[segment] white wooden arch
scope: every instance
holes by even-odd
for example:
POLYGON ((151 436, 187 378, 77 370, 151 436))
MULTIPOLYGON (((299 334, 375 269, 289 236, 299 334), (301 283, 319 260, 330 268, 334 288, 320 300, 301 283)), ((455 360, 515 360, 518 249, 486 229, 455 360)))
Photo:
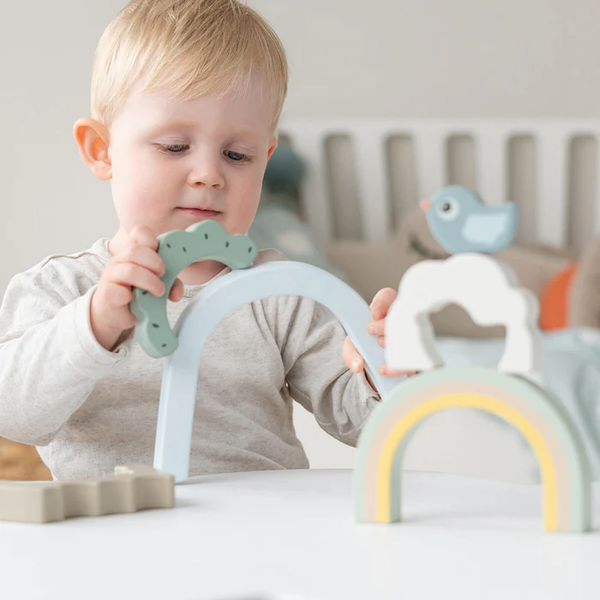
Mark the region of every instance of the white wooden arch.
POLYGON ((395 369, 422 371, 441 366, 443 362, 435 347, 433 331, 428 315, 451 303, 457 304, 467 311, 475 323, 482 326, 503 325, 506 329, 506 342, 504 354, 498 366, 499 371, 523 376, 537 383, 541 383, 541 366, 540 333, 537 323, 539 306, 536 296, 527 289, 518 287, 517 279, 513 271, 506 265, 488 255, 475 253, 453 255, 444 261, 432 260, 417 263, 407 270, 400 283, 398 295, 386 318, 386 340, 385 359, 388 366, 395 369))

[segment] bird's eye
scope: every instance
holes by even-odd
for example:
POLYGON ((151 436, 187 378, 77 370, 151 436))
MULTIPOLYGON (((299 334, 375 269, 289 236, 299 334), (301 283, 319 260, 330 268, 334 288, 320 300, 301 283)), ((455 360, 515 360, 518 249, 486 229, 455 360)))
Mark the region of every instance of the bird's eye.
POLYGON ((439 203, 436 208, 437 210, 438 216, 444 220, 449 221, 454 220, 458 215, 460 211, 459 205, 457 201, 453 199, 445 199, 439 203))

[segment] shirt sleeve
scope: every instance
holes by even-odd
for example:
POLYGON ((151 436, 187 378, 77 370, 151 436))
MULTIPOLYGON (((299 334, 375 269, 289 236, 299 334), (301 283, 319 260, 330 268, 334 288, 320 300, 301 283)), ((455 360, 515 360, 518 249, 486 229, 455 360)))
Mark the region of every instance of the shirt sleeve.
POLYGON ((26 444, 41 446, 48 444, 73 413, 85 402, 97 381, 105 375, 128 354, 127 337, 122 335, 111 352, 99 344, 92 331, 90 321, 90 301, 96 285, 77 297, 51 269, 44 269, 17 274, 9 282, 0 307, 0 436, 26 444))
POLYGON ((280 348, 286 374, 286 380, 292 397, 314 415, 320 427, 337 439, 351 446, 355 446, 362 428, 368 417, 379 401, 379 396, 366 379, 365 372, 354 374, 345 364, 342 354, 346 333, 340 322, 328 308, 307 297, 286 296, 268 300, 278 304, 276 323, 273 323, 275 337, 280 348))

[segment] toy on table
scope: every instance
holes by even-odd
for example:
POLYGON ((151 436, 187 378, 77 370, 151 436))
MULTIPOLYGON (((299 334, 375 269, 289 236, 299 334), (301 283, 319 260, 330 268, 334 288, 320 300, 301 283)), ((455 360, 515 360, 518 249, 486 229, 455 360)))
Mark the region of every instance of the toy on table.
MULTIPOLYGON (((256 248, 246 236, 229 236, 219 223, 207 221, 161 235, 159 251, 166 265, 164 297, 156 298, 136 288, 132 308, 137 317, 136 337, 151 356, 165 357, 157 426, 154 468, 172 474, 175 481, 187 479, 200 356, 209 334, 219 322, 237 308, 252 301, 276 295, 303 295, 320 302, 336 314, 365 361, 366 367, 383 399, 373 412, 359 439, 354 481, 355 516, 358 521, 392 522, 400 519, 400 470, 403 453, 414 429, 428 416, 445 408, 464 406, 492 412, 512 423, 528 440, 538 455, 544 484, 545 527, 548 531, 588 531, 591 519, 590 466, 579 434, 562 405, 541 387, 535 298, 515 285, 516 280, 509 268, 490 257, 471 252, 451 257, 445 261, 424 261, 411 266, 400 283, 398 296, 386 319, 386 351, 365 330, 372 317, 367 303, 348 285, 320 268, 291 261, 274 262, 251 268, 256 248), (507 348, 498 370, 483 367, 445 368, 436 354, 427 314, 450 302, 461 303, 478 323, 507 325, 507 348), (235 270, 202 289, 187 307, 171 332, 166 319, 166 297, 179 271, 200 258, 220 260, 235 270), (377 367, 384 361, 393 368, 425 371, 408 380, 380 377, 377 367)), ((510 238, 506 231, 494 234, 494 245, 488 243, 468 224, 460 230, 469 232, 469 246, 478 243, 487 250, 510 238)), ((444 238, 452 251, 463 252, 467 246, 442 228, 434 233, 444 238)), ((477 221, 488 232, 497 232, 500 227, 488 225, 485 219, 477 221)))
MULTIPOLYGON (((209 333, 224 317, 243 304, 273 295, 304 295, 324 304, 337 315, 364 359, 383 400, 373 412, 360 437, 353 486, 357 521, 393 522, 400 519, 400 471, 402 455, 413 431, 427 416, 446 408, 463 406, 489 411, 505 419, 523 434, 537 453, 544 482, 545 528, 550 531, 586 531, 590 528, 591 508, 590 468, 582 441, 567 412, 554 397, 542 388, 536 298, 528 291, 518 287, 514 273, 506 265, 485 254, 464 251, 467 245, 441 228, 431 233, 444 237, 448 247, 459 253, 445 260, 424 261, 412 266, 401 280, 398 297, 387 315, 385 361, 393 369, 425 371, 405 382, 380 377, 376 368, 382 351, 365 329, 371 315, 365 301, 350 287, 321 269, 290 261, 271 263, 230 273, 200 291, 181 316, 174 329, 180 343, 165 364, 159 409, 154 466, 174 474, 177 482, 187 478, 200 355, 209 333), (451 302, 461 304, 478 324, 503 324, 507 331, 506 349, 498 370, 483 367, 445 368, 435 350, 428 314, 451 302)), ((472 215, 487 234, 483 235, 463 218, 462 232, 468 232, 469 244, 492 251, 514 238, 515 214, 508 211, 503 219, 493 210, 494 226, 481 216, 472 215), (487 235, 493 235, 494 243, 485 243, 487 235)), ((471 195, 454 190, 454 199, 464 201, 458 210, 466 218, 471 195)), ((447 199, 447 191, 435 197, 437 202, 447 199)))
POLYGON ((463 252, 472 252, 493 253, 510 246, 514 241, 517 229, 517 205, 511 201, 498 206, 486 206, 478 195, 465 187, 455 185, 446 187, 429 200, 423 200, 420 205, 426 212, 428 224, 433 235, 443 248, 451 254, 463 252))
MULTIPOLYGON (((591 499, 590 468, 580 436, 564 408, 542 387, 536 297, 517 286, 514 274, 507 266, 489 256, 471 252, 455 255, 444 261, 424 261, 412 266, 401 280, 398 296, 387 316, 385 362, 393 369, 425 371, 400 384, 399 380, 380 377, 376 368, 381 362, 383 350, 365 330, 371 318, 367 303, 351 288, 322 269, 291 261, 275 262, 231 272, 202 289, 178 319, 174 333, 180 342, 165 363, 158 415, 154 467, 174 474, 176 482, 187 478, 200 355, 210 332, 225 317, 243 304, 274 295, 303 295, 323 304, 335 313, 362 355, 383 401, 373 412, 359 439, 354 484, 354 493, 357 521, 399 521, 400 468, 402 455, 412 432, 427 416, 446 408, 464 406, 489 411, 507 420, 523 434, 537 453, 544 482, 545 528, 551 531, 586 531, 590 526, 591 499), (436 354, 427 314, 451 302, 460 303, 479 324, 505 324, 507 331, 506 351, 497 370, 483 367, 446 368, 436 354)), ((462 231, 468 230, 470 242, 491 251, 515 235, 481 219, 477 221, 488 232, 494 232, 494 245, 485 243, 485 238, 463 221, 462 231)), ((436 231, 459 253, 467 247, 443 230, 436 231)), ((181 235, 174 231, 164 235, 163 244, 172 235, 181 235)), ((504 226, 517 221, 513 217, 503 220, 504 226)), ((454 192, 458 199, 471 197, 454 192)))
POLYGON ((544 488, 544 524, 547 531, 586 532, 591 526, 591 493, 589 464, 580 436, 564 407, 550 394, 526 379, 504 374, 486 367, 444 367, 423 373, 400 385, 374 411, 363 429, 357 447, 358 453, 354 476, 355 517, 357 521, 387 523, 400 521, 401 461, 411 436, 419 425, 429 416, 446 408, 467 407, 486 411, 502 417, 522 433, 536 453, 540 467, 544 488))
MULTIPOLYGON (((238 308, 256 300, 279 295, 297 295, 309 297, 327 307, 337 316, 359 352, 365 358, 366 368, 379 391, 382 395, 392 390, 400 378, 387 378, 380 375, 377 368, 383 363, 384 354, 375 337, 367 333, 367 325, 371 320, 370 310, 366 302, 350 286, 324 270, 314 266, 294 261, 277 261, 249 268, 234 270, 201 289, 180 316, 170 334, 179 341, 162 349, 162 354, 168 357, 164 367, 159 406, 154 461, 155 468, 172 473, 178 483, 188 477, 192 432, 200 358, 205 343, 210 333, 225 317, 238 308)), ((147 324, 139 323, 136 327, 136 337, 152 357, 160 352, 159 344, 147 335, 147 324)), ((205 221, 200 226, 194 225, 186 230, 191 236, 202 236, 204 229, 211 222, 205 221)), ((177 230, 161 235, 160 246, 170 244, 171 236, 180 236, 183 232, 177 230)), ((166 291, 156 312, 165 313, 166 291)), ((163 275, 163 280, 174 281, 176 272, 163 275)), ((211 227, 223 227, 217 223, 211 223, 211 227)), ((140 289, 133 292, 139 299, 140 289)))
POLYGON ((398 296, 388 312, 386 323, 386 363, 393 369, 423 371, 398 387, 373 412, 360 436, 354 482, 355 518, 363 522, 395 522, 400 520, 401 461, 410 437, 425 418, 446 408, 468 407, 490 412, 505 419, 523 434, 537 454, 544 486, 544 524, 547 531, 584 532, 591 527, 591 492, 589 463, 581 437, 566 410, 541 384, 540 332, 537 325, 538 307, 535 295, 517 285, 517 278, 508 266, 489 256, 469 251, 476 248, 486 252, 497 251, 515 237, 516 208, 486 208, 475 202, 476 195, 452 185, 436 195, 431 206, 425 204, 432 235, 453 255, 445 260, 425 260, 410 267, 400 282, 398 296), (451 303, 461 305, 478 325, 504 325, 506 329, 506 348, 497 370, 485 367, 444 367, 435 347, 429 314, 451 303))
POLYGON ((97 480, 79 480, 60 482, 16 482, 12 481, 0 482, 0 520, 36 523, 44 523, 62 520, 73 517, 88 517, 119 513, 132 513, 143 509, 174 508, 174 479, 172 475, 158 471, 146 465, 128 465, 115 467, 115 476, 97 480))

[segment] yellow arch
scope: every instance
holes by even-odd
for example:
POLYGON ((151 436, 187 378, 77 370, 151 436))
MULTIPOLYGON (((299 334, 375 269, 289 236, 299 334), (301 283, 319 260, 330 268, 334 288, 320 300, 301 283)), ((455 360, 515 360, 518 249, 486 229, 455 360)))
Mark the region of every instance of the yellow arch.
POLYGON ((524 435, 537 455, 544 485, 544 518, 545 528, 549 531, 557 531, 558 513, 557 499, 558 492, 555 466, 549 449, 542 436, 530 422, 530 421, 513 408, 504 403, 484 395, 472 393, 454 393, 437 396, 415 407, 397 422, 382 446, 377 467, 377 522, 391 522, 391 492, 392 472, 395 455, 404 438, 419 421, 434 413, 447 408, 464 407, 476 408, 497 414, 512 424, 524 435))

